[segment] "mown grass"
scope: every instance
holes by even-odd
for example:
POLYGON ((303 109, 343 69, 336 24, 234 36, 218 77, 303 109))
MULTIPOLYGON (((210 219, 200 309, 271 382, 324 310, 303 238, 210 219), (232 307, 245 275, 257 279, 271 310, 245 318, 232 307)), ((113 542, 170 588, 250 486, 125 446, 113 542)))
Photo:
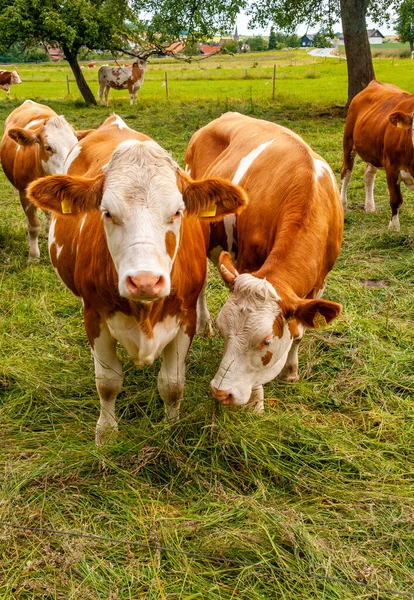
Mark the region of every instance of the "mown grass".
MULTIPOLYGON (((387 232, 389 208, 384 174, 379 174, 376 188, 377 214, 365 215, 358 206, 363 202, 363 168, 359 162, 351 182, 343 248, 324 297, 344 303, 343 315, 328 329, 306 333, 300 352, 300 383, 290 385, 277 381, 267 384, 265 417, 217 406, 209 394, 209 383, 218 365, 223 341, 195 338, 188 360, 186 389, 181 422, 173 427, 163 423, 163 407, 156 391, 157 364, 139 372, 121 350, 126 375, 117 406, 121 430, 114 444, 98 450, 93 441, 98 409, 91 358, 83 329, 80 303, 62 286, 50 265, 44 241, 40 264, 28 266, 23 216, 11 185, 0 175, 1 354, 0 381, 2 443, 0 447, 1 476, 0 519, 15 524, 83 532, 242 561, 246 566, 214 563, 204 558, 86 539, 0 528, 0 599, 54 598, 95 599, 159 598, 256 599, 386 599, 394 596, 330 579, 334 577, 411 592, 414 584, 413 377, 414 278, 413 273, 414 223, 413 193, 405 190, 400 235, 387 232), (246 564, 260 562, 269 568, 246 564)), ((292 91, 279 89, 274 104, 267 97, 239 96, 240 87, 224 88, 223 82, 213 82, 216 96, 206 97, 203 83, 184 82, 186 100, 150 95, 152 80, 146 82, 135 108, 113 92, 111 109, 90 107, 67 100, 48 100, 42 84, 34 85, 38 97, 81 128, 99 125, 114 108, 131 126, 152 136, 181 162, 192 132, 229 109, 276 121, 295 130, 329 161, 337 175, 340 169, 343 122, 340 109, 331 107, 333 93, 319 81, 319 102, 315 102, 314 80, 304 78, 292 91)), ((208 299, 215 316, 228 293, 212 269, 208 299)), ((0 123, 18 101, 0 102, 0 123)), ((344 78, 336 93, 345 101, 347 85, 344 78)))

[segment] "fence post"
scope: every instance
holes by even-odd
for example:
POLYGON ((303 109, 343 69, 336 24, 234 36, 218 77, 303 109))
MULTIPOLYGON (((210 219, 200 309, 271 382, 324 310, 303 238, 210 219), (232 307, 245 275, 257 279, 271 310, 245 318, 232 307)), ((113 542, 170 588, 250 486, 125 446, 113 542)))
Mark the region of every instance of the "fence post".
POLYGON ((276 79, 276 64, 274 65, 273 74, 273 79, 272 94, 272 98, 274 101, 275 97, 276 79))
POLYGON ((69 78, 69 77, 70 76, 66 75, 67 86, 67 90, 69 96, 70 94, 69 78))
POLYGON ((166 93, 166 97, 167 101, 169 99, 168 82, 168 75, 166 71, 165 74, 165 83, 166 93))

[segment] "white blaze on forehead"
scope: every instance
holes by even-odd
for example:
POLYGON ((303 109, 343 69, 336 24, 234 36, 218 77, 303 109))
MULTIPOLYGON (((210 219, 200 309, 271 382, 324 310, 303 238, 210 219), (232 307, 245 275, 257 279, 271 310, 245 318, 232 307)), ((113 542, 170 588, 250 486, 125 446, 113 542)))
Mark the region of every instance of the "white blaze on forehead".
POLYGON ((239 184, 241 180, 256 158, 273 142, 275 138, 263 143, 255 149, 250 152, 247 156, 242 159, 232 180, 232 183, 239 184))
POLYGON ((237 303, 256 309, 263 306, 263 303, 271 302, 273 305, 280 301, 280 298, 272 284, 265 279, 261 279, 249 274, 240 274, 235 280, 233 291, 233 296, 237 303))
POLYGON ((331 169, 328 164, 324 161, 323 160, 314 158, 315 172, 315 176, 316 180, 323 177, 325 173, 328 173, 334 186, 336 186, 337 185, 335 176, 334 175, 331 169))
POLYGON ((82 149, 82 147, 80 144, 76 144, 69 152, 69 153, 66 158, 64 165, 64 174, 66 174, 74 161, 80 154, 82 149))
POLYGON ((119 115, 113 115, 115 118, 114 122, 111 124, 114 126, 119 126, 117 127, 121 130, 125 128, 130 129, 130 128, 123 120, 119 115))
POLYGON ((47 161, 42 161, 42 167, 47 175, 65 173, 65 160, 69 152, 78 141, 73 129, 63 116, 52 117, 45 121, 44 130, 44 144, 51 146, 53 152, 47 161))
POLYGON ((32 127, 36 126, 42 123, 44 123, 44 119, 42 118, 40 119, 36 119, 30 122, 26 125, 24 129, 28 129, 32 127))

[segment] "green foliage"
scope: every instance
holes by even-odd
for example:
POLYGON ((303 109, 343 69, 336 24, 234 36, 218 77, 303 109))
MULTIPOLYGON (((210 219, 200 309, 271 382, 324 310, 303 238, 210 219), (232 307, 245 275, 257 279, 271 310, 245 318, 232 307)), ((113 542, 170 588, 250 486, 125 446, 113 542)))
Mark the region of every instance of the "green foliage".
POLYGON ((331 47, 331 40, 328 33, 322 30, 315 34, 313 42, 314 42, 314 47, 317 48, 327 48, 331 47))
POLYGON ((277 40, 275 31, 273 25, 270 30, 269 38, 268 43, 268 50, 273 50, 277 48, 277 40))
POLYGON ((400 5, 398 11, 397 18, 395 22, 395 28, 400 38, 400 42, 409 42, 411 51, 414 47, 414 0, 404 0, 400 5))
POLYGON ((16 42, 9 48, 8 52, 0 53, 0 63, 6 63, 45 62, 50 62, 50 57, 47 51, 42 46, 25 48, 23 44, 16 42))
POLYGON ((236 40, 232 40, 227 42, 222 46, 221 54, 236 54, 238 50, 239 46, 239 44, 236 40))
POLYGON ((246 39, 246 43, 249 45, 251 51, 254 52, 261 52, 267 50, 267 46, 266 42, 262 36, 254 36, 246 39))

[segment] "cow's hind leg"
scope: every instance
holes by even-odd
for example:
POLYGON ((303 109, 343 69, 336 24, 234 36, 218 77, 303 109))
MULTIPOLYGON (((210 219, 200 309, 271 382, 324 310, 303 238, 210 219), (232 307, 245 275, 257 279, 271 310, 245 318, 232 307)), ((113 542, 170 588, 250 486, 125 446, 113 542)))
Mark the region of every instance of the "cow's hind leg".
MULTIPOLYGON (((118 429, 115 413, 115 400, 122 387, 123 379, 122 368, 116 354, 116 340, 112 337, 106 324, 101 322, 99 336, 93 339, 92 350, 92 354, 94 359, 96 386, 100 400, 100 413, 96 428, 96 432, 95 439, 98 446, 103 445, 108 438, 118 429)), ((90 334, 96 331, 99 320, 99 316, 95 314, 89 314, 85 311, 85 326, 90 340, 90 334)))
POLYGON ((105 86, 104 91, 104 100, 107 107, 109 106, 109 99, 108 99, 110 87, 109 86, 105 86))
POLYGON ((368 163, 365 168, 364 174, 365 194, 365 212, 369 213, 375 212, 374 189, 374 186, 376 175, 379 169, 368 163))
POLYGON ((389 224, 389 229, 391 230, 400 231, 399 213, 399 209, 403 201, 400 187, 399 178, 399 172, 387 166, 386 171, 387 183, 390 196, 391 216, 389 224))
POLYGON ((40 256, 38 241, 38 238, 41 227, 36 208, 27 198, 24 192, 19 192, 20 200, 22 206, 25 213, 28 229, 28 236, 29 254, 28 258, 29 262, 34 262, 38 260, 40 256))
POLYGON ((167 420, 172 422, 179 420, 179 413, 181 401, 183 397, 185 374, 185 361, 192 337, 186 333, 185 328, 181 328, 175 338, 166 347, 163 352, 162 365, 158 377, 158 391, 165 404, 166 416, 167 420))
POLYGON ((207 305, 206 297, 207 277, 207 272, 204 284, 197 301, 197 318, 196 335, 205 335, 212 338, 213 332, 211 321, 211 317, 207 305))

